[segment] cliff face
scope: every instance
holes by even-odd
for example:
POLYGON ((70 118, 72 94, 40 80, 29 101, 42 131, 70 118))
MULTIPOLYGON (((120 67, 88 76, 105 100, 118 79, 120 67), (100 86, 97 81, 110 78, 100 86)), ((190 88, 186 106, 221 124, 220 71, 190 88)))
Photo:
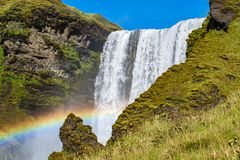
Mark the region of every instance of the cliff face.
POLYGON ((109 143, 117 140, 127 133, 137 130, 145 120, 152 119, 156 114, 165 117, 169 117, 174 119, 182 115, 186 115, 192 111, 207 110, 215 107, 226 100, 227 97, 238 90, 240 85, 239 72, 240 68, 239 64, 240 58, 239 52, 240 48, 238 44, 240 37, 240 13, 239 15, 240 8, 239 1, 231 0, 213 0, 210 2, 211 8, 210 16, 206 20, 202 28, 193 32, 190 36, 188 42, 188 49, 187 53, 188 57, 186 63, 171 68, 160 77, 156 81, 149 90, 144 93, 132 104, 128 106, 118 118, 116 122, 113 126, 113 130, 112 137, 109 143))
POLYGON ((119 27, 109 22, 99 15, 90 14, 86 14, 63 4, 58 0, 0 0, 0 5, 1 9, 0 14, 0 126, 6 122, 13 123, 21 119, 24 119, 29 116, 36 115, 40 113, 44 113, 56 108, 70 103, 76 105, 91 104, 93 99, 94 85, 95 77, 97 73, 99 61, 99 57, 108 34, 112 31, 121 29, 119 27))

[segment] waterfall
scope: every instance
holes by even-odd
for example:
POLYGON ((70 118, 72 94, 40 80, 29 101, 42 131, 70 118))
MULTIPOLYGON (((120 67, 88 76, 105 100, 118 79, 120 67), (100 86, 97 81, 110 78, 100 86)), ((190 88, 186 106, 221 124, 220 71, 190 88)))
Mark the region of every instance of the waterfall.
POLYGON ((185 62, 186 58, 186 48, 187 44, 186 40, 191 32, 196 29, 201 27, 204 19, 190 19, 192 20, 181 21, 169 29, 153 30, 117 31, 110 34, 104 47, 104 50, 101 56, 101 63, 99 72, 95 84, 95 99, 96 111, 99 116, 93 121, 93 131, 98 136, 99 142, 105 144, 111 135, 111 128, 117 117, 126 106, 134 101, 142 93, 148 89, 155 80, 171 66, 185 62))

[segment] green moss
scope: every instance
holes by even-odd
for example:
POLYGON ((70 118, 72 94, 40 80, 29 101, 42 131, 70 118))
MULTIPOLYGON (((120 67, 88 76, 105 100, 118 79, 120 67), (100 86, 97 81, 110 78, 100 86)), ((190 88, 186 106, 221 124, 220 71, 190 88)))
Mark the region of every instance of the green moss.
POLYGON ((51 77, 47 79, 46 78, 45 83, 48 85, 53 85, 58 86, 63 89, 63 90, 68 91, 70 87, 70 84, 66 81, 62 79, 58 78, 51 78, 51 77))
POLYGON ((211 17, 207 17, 202 26, 202 28, 200 28, 196 30, 195 30, 190 34, 188 39, 187 40, 188 45, 186 54, 187 54, 188 57, 189 53, 191 53, 192 49, 193 48, 195 43, 206 35, 208 31, 208 26, 210 18, 211 17))
POLYGON ((77 117, 73 114, 68 115, 68 116, 60 130, 60 138, 63 143, 63 151, 60 153, 54 153, 50 156, 52 159, 56 159, 62 156, 70 154, 75 154, 80 156, 84 154, 85 155, 87 155, 96 151, 103 147, 102 145, 97 142, 97 138, 95 134, 91 132, 92 128, 89 126, 87 126, 83 124, 83 120, 81 118, 77 117))
POLYGON ((29 115, 34 113, 39 110, 44 111, 50 110, 56 107, 60 107, 61 104, 64 104, 65 99, 69 94, 69 88, 70 88, 68 83, 61 79, 53 78, 50 77, 43 79, 37 77, 33 78, 31 74, 27 74, 25 73, 19 74, 9 71, 4 71, 4 69, 0 78, 0 97, 3 101, 0 102, 1 112, 5 114, 0 114, 0 124, 5 124, 7 121, 9 125, 13 124, 22 119, 26 119, 29 115))
MULTIPOLYGON (((223 6, 229 10, 230 10, 234 11, 235 15, 235 17, 239 17, 240 15, 240 10, 239 1, 237 0, 223 0, 222 2, 223 6)), ((210 0, 210 4, 213 4, 211 3, 216 2, 216 0, 210 0)))
POLYGON ((235 17, 239 17, 240 15, 240 10, 239 1, 237 0, 224 0, 223 2, 225 3, 223 3, 226 8, 231 9, 234 11, 235 15, 235 17))
POLYGON ((68 59, 74 61, 79 61, 79 57, 77 52, 75 48, 71 47, 61 44, 57 47, 59 47, 59 52, 60 56, 63 56, 63 58, 68 59))
POLYGON ((42 37, 44 40, 46 44, 46 45, 51 46, 52 46, 54 50, 58 49, 59 48, 59 44, 55 41, 54 42, 54 38, 53 40, 49 35, 42 35, 42 37))
POLYGON ((113 31, 121 29, 120 27, 115 24, 110 22, 105 18, 98 14, 88 14, 88 16, 92 18, 96 23, 110 31, 113 31))
POLYGON ((3 66, 4 56, 4 52, 2 47, 0 44, 0 77, 3 71, 3 66))
POLYGON ((80 63, 81 63, 80 57, 75 48, 70 46, 67 46, 63 44, 59 44, 58 47, 58 56, 65 61, 68 62, 68 72, 77 74, 80 67, 80 63))
POLYGON ((29 96, 28 92, 26 90, 26 84, 33 83, 35 82, 28 81, 28 77, 27 76, 23 74, 21 75, 17 75, 11 72, 9 72, 3 71, 1 76, 0 79, 0 88, 1 92, 0 93, 0 97, 4 99, 3 100, 0 104, 2 113, 5 113, 0 115, 0 124, 4 124, 4 123, 8 122, 9 125, 17 122, 14 120, 18 120, 25 119, 27 116, 27 112, 21 109, 21 105, 24 99, 28 98, 29 96))
POLYGON ((8 28, 5 32, 5 33, 4 37, 7 38, 19 38, 17 37, 22 38, 28 39, 26 38, 28 38, 30 33, 29 29, 14 29, 8 30, 8 28))
POLYGON ((91 58, 94 59, 95 62, 100 62, 100 55, 101 53, 90 50, 88 50, 91 58))
POLYGON ((92 63, 84 62, 80 62, 81 70, 82 73, 87 72, 88 72, 93 68, 93 64, 92 63))
POLYGON ((26 17, 31 16, 31 11, 38 8, 45 8, 53 6, 53 4, 56 4, 59 9, 62 9, 64 6, 60 1, 56 0, 49 1, 45 0, 35 0, 34 2, 30 0, 2 0, 0 1, 2 6, 1 8, 0 15, 3 15, 8 14, 12 16, 14 15, 18 15, 26 17))

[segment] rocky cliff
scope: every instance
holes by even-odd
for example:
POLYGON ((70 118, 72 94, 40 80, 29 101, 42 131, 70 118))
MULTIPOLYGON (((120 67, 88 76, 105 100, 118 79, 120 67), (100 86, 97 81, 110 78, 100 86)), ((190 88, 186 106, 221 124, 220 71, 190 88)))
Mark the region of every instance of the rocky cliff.
POLYGON ((53 109, 71 104, 78 106, 86 104, 91 105, 93 100, 94 84, 95 77, 98 69, 99 57, 106 39, 109 33, 120 28, 105 19, 99 15, 83 13, 75 9, 65 5, 58 0, 0 0, 0 101, 0 128, 5 122, 14 123, 25 118, 47 112, 53 109))

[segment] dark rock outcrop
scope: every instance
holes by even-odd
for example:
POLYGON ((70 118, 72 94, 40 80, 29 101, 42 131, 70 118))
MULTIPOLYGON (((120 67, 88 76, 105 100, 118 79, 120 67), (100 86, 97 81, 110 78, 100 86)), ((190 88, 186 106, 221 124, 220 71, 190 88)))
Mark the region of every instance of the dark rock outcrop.
POLYGON ((234 11, 231 7, 227 7, 225 6, 226 2, 226 0, 211 0, 210 3, 211 9, 210 13, 211 19, 209 25, 209 29, 214 29, 223 30, 227 31, 228 26, 233 19, 234 19, 235 15, 234 11))
POLYGON ((60 130, 60 138, 63 144, 63 152, 57 153, 53 153, 50 157, 50 159, 57 159, 57 157, 61 157, 64 152, 66 156, 69 152, 69 154, 82 155, 87 155, 94 152, 104 147, 101 144, 97 142, 97 138, 95 134, 91 132, 92 128, 83 124, 83 121, 80 117, 76 117, 74 114, 70 114, 65 121, 63 125, 60 130))

